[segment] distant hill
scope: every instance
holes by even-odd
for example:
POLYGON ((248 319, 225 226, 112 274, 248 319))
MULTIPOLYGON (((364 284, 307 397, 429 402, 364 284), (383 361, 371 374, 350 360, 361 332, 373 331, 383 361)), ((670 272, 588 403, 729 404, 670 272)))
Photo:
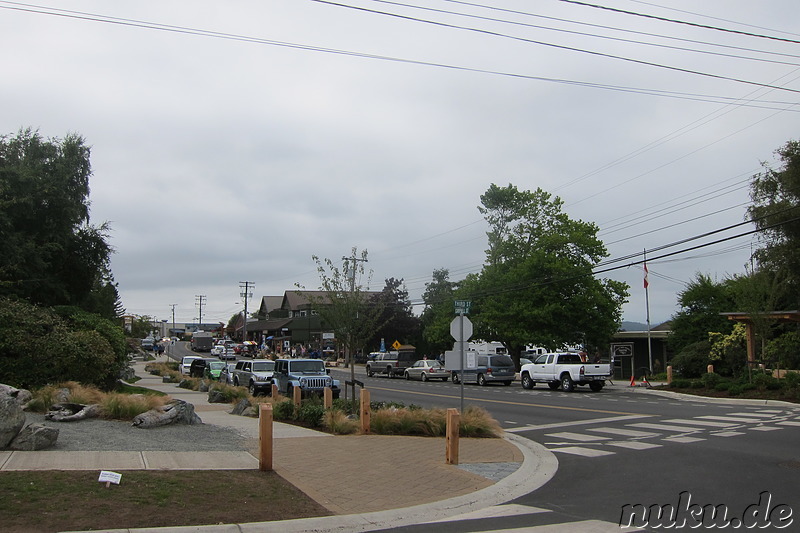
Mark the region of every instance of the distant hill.
POLYGON ((620 328, 620 331, 647 331, 647 324, 643 323, 628 321, 623 321, 620 328))

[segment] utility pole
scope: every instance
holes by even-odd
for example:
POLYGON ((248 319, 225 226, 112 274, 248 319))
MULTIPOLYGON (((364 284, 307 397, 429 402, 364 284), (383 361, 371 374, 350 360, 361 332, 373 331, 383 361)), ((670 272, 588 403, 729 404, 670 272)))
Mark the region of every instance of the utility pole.
MULTIPOLYGON (((367 262, 367 258, 358 258, 356 255, 356 249, 353 247, 353 254, 351 258, 343 257, 342 260, 348 265, 351 270, 350 290, 351 298, 354 296, 355 288, 356 262, 359 261, 367 262), (353 263, 347 263, 351 261, 353 263)), ((346 364, 350 364, 351 376, 352 397, 355 401, 355 374, 353 360, 353 356, 350 344, 353 337, 352 328, 351 329, 351 334, 346 347, 346 364)), ((354 322, 357 317, 353 317, 354 322)))
POLYGON ((244 300, 244 316, 242 334, 242 342, 247 341, 247 324, 248 304, 248 300, 252 295, 251 288, 255 288, 254 282, 244 281, 245 282, 239 281, 239 288, 244 290, 239 294, 244 300))
POLYGON ((199 308, 198 328, 199 330, 202 326, 202 311, 203 305, 207 298, 205 295, 197 295, 195 296, 196 300, 196 304, 199 308))
POLYGON ((173 339, 172 338, 175 334, 175 308, 177 304, 170 304, 172 313, 172 328, 170 337, 170 341, 167 347, 168 353, 171 354, 172 352, 173 339))

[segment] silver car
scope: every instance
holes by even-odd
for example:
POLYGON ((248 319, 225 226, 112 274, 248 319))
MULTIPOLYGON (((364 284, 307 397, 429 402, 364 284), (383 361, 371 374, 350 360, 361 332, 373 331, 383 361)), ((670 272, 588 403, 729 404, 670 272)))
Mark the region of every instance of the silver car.
POLYGON ((443 381, 447 381, 450 375, 450 373, 439 361, 423 359, 416 362, 405 370, 404 375, 407 380, 414 379, 419 379, 422 381, 427 381, 430 379, 440 379, 443 381))

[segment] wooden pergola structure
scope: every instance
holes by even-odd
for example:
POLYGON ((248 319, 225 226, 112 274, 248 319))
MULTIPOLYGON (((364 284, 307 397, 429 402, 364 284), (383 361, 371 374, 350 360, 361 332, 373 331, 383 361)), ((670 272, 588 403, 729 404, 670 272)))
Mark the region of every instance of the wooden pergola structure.
MULTIPOLYGON (((751 313, 732 312, 734 313, 721 313, 730 320, 744 323, 746 328, 746 342, 748 363, 753 364, 755 361, 755 337, 753 329, 753 319, 751 313)), ((758 320, 769 320, 777 322, 791 322, 800 323, 800 311, 796 310, 792 311, 779 311, 760 313, 758 315, 758 320)))

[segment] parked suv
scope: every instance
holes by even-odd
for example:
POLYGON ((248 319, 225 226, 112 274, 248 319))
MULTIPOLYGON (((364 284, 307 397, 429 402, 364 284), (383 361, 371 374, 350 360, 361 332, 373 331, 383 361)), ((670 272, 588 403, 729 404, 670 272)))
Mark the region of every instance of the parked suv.
MULTIPOLYGON (((501 355, 477 355, 477 368, 469 369, 464 369, 464 383, 475 383, 484 386, 491 382, 501 382, 505 385, 510 385, 515 378, 516 372, 515 366, 511 357, 507 355, 503 354, 501 355)), ((452 371, 452 381, 457 384, 461 382, 461 375, 460 371, 452 371)))
POLYGON ((267 360, 256 360, 252 361, 238 360, 233 370, 233 384, 236 386, 247 386, 249 391, 254 396, 259 393, 271 394, 271 388, 276 362, 267 360))
POLYGON ((272 379, 280 394, 291 398, 295 388, 299 388, 304 396, 315 394, 323 394, 325 388, 330 387, 334 398, 338 398, 340 393, 340 382, 330 377, 324 363, 321 359, 277 359, 275 363, 275 367, 272 379))
POLYGON ((420 359, 413 350, 407 351, 393 351, 375 354, 374 359, 370 353, 370 359, 366 365, 366 373, 370 378, 375 374, 384 374, 391 378, 404 375, 405 369, 411 367, 416 361, 420 359))

